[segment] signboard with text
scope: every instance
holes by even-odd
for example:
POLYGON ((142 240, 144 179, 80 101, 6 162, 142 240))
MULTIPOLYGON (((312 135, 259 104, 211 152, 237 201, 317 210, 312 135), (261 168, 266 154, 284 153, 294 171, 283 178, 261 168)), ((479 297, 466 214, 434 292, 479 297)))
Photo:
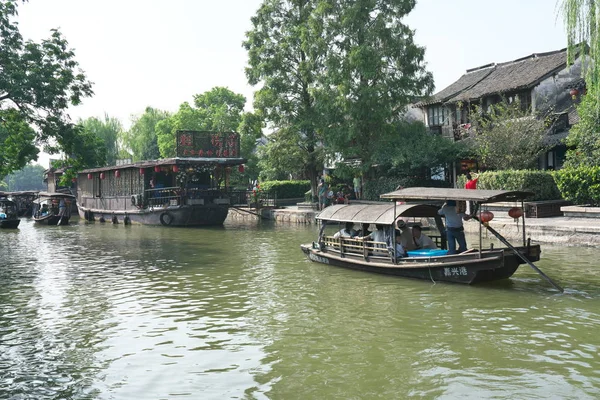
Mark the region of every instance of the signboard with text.
POLYGON ((177 157, 227 158, 240 158, 240 141, 239 134, 232 132, 223 133, 221 132, 197 131, 177 131, 177 139, 176 153, 177 157))

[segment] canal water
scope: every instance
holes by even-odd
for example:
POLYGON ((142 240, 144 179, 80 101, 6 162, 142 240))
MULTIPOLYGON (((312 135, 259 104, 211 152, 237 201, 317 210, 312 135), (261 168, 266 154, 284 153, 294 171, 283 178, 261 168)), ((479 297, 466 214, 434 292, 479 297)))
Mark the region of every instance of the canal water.
POLYGON ((600 399, 600 249, 544 246, 539 267, 568 290, 560 295, 525 265, 508 281, 478 286, 454 285, 383 276, 312 263, 305 259, 298 246, 315 238, 316 227, 259 223, 203 229, 188 229, 82 223, 61 227, 35 226, 25 219, 17 231, 0 231, 0 399, 399 399, 408 398, 447 399, 517 398, 522 399, 600 399))

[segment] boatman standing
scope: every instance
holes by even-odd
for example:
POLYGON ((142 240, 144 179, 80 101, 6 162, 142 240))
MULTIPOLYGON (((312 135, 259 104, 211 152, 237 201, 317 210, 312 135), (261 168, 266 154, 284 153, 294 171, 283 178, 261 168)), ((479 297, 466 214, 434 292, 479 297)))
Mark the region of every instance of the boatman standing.
POLYGON ((463 213, 457 213, 455 200, 447 200, 444 204, 441 209, 438 210, 438 214, 445 216, 446 222, 446 228, 448 247, 448 255, 457 254, 456 244, 458 243, 458 253, 461 253, 467 250, 466 240, 464 232, 463 219, 467 220, 471 218, 463 213))

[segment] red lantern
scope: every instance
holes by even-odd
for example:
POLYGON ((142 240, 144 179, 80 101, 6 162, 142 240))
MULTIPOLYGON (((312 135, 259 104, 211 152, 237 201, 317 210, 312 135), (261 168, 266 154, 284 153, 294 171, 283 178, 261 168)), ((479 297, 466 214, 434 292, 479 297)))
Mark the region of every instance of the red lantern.
POLYGON ((155 166, 154 168, 154 172, 159 173, 161 171, 160 166, 155 166))
POLYGON ((105 175, 102 171, 100 174, 100 179, 104 180, 105 179, 105 175))
POLYGON ((114 172, 114 176, 117 178, 121 177, 120 176, 120 170, 115 170, 114 172))
POLYGON ((572 98, 572 99, 576 99, 576 98, 579 93, 579 91, 575 88, 574 88, 570 90, 570 94, 572 98))
POLYGON ((481 211, 480 218, 481 222, 486 223, 487 223, 493 219, 494 218, 494 214, 492 212, 488 211, 483 211, 482 213, 481 211))
POLYGON ((139 171, 140 175, 144 175, 145 174, 145 170, 144 168, 140 168, 139 171))
POLYGON ((174 173, 180 172, 179 171, 178 166, 176 165, 174 165, 172 169, 174 173))
POLYGON ((77 178, 72 178, 72 182, 74 183, 77 182, 77 178))
POLYGON ((245 169, 243 164, 241 164, 238 166, 238 170, 240 173, 244 173, 244 171, 245 169))
POLYGON ((508 215, 514 219, 517 220, 523 215, 523 211, 521 208, 517 207, 513 207, 508 211, 508 215))
POLYGON ((87 179, 90 180, 91 180, 93 176, 91 175, 93 174, 89 173, 87 175, 87 179))

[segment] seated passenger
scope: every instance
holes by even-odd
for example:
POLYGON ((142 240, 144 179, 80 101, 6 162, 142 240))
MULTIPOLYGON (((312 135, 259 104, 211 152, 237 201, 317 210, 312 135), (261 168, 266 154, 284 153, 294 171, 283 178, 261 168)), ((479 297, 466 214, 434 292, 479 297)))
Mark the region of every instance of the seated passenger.
POLYGON ((342 237, 351 238, 356 236, 356 231, 353 229, 354 225, 352 222, 346 222, 345 228, 344 228, 339 231, 335 233, 333 237, 336 239, 342 237))
POLYGON ((422 233, 422 230, 420 226, 414 226, 412 229, 412 235, 414 244, 416 249, 437 249, 437 247, 431 238, 426 235, 422 233))
MULTIPOLYGON (((386 238, 384 228, 384 226, 380 224, 377 224, 376 227, 377 230, 365 236, 359 237, 359 239, 368 240, 370 240, 376 242, 381 242, 386 243, 386 238)), ((376 246, 379 247, 383 247, 383 245, 379 245, 381 246, 376 246)))
POLYGON ((44 216, 48 214, 49 212, 48 204, 44 203, 42 206, 41 210, 40 212, 42 216, 44 216))
POLYGON ((372 232, 370 231, 369 230, 370 224, 366 223, 362 223, 364 224, 361 224, 361 228, 357 233, 357 237, 363 237, 368 235, 372 232))
POLYGON ((400 234, 397 230, 396 235, 396 244, 395 248, 396 254, 395 252, 396 260, 397 260, 403 257, 406 257, 407 255, 406 251, 402 244, 402 239, 400 234))
POLYGON ((396 223, 398 230, 395 231, 398 233, 401 239, 401 243, 402 247, 406 250, 413 250, 417 248, 413 240, 413 237, 410 230, 407 225, 405 221, 399 218, 396 223))

